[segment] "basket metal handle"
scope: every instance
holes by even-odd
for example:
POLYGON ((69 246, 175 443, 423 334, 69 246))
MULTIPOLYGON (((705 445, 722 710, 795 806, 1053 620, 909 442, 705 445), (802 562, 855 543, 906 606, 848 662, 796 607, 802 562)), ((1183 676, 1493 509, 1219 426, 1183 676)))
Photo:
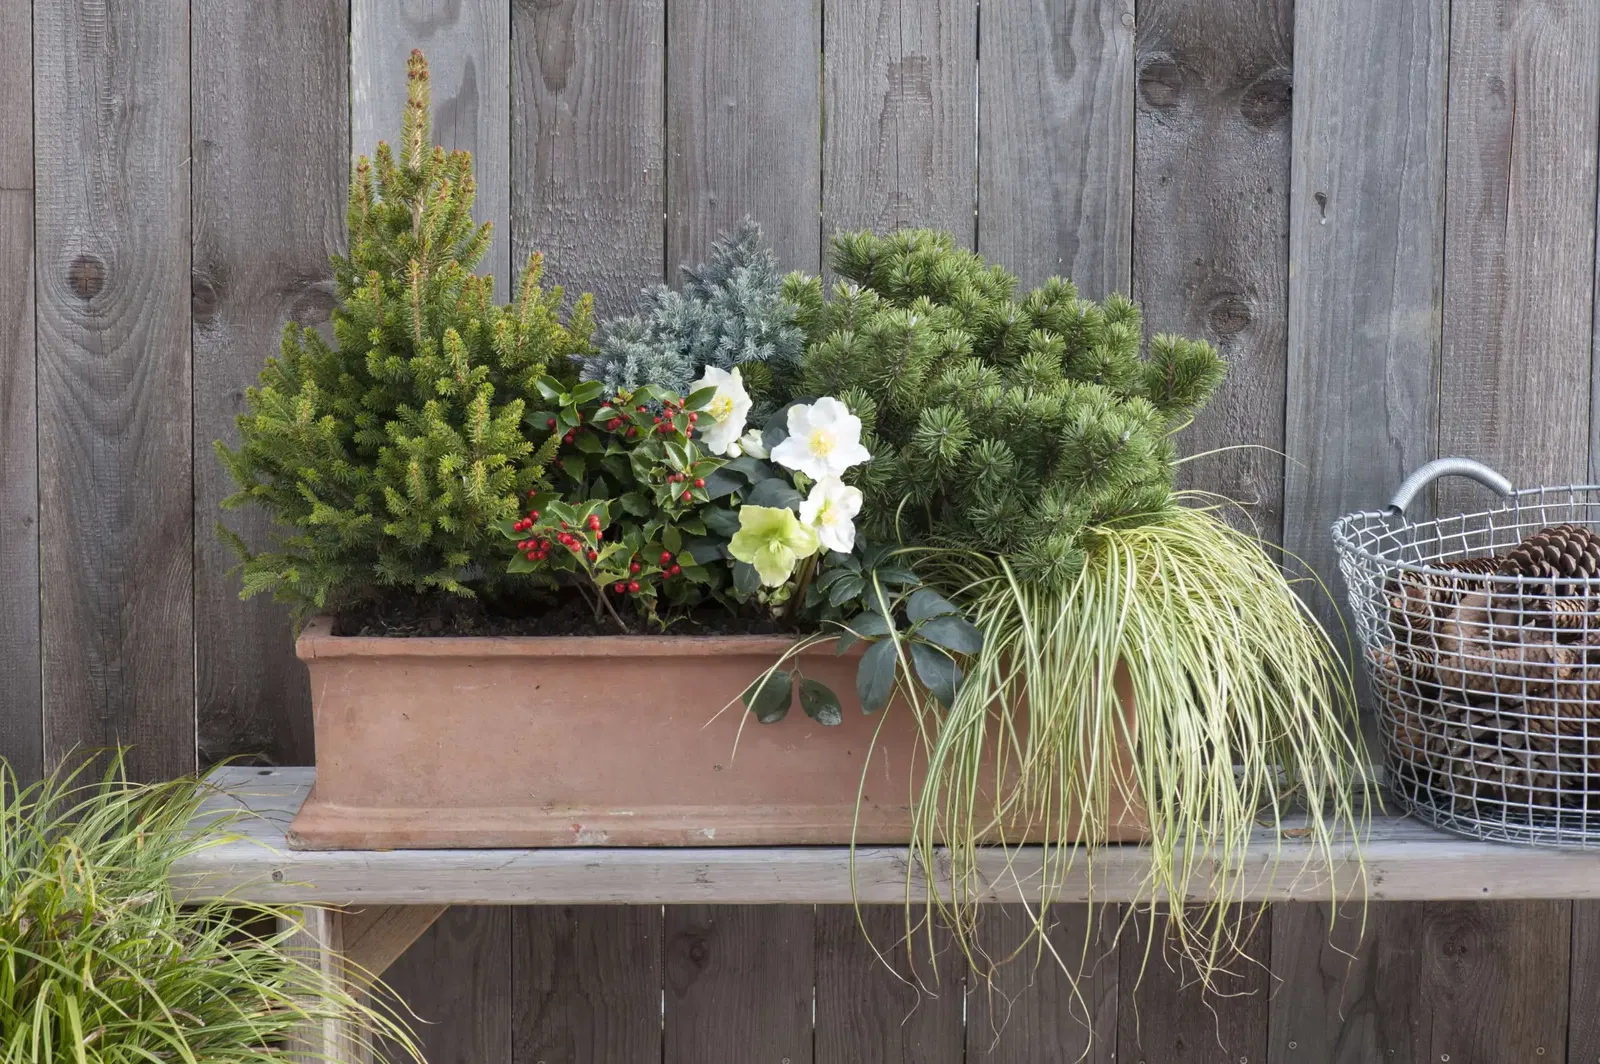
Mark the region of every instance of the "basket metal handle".
POLYGON ((1506 497, 1514 492, 1513 486, 1507 478, 1484 464, 1471 459, 1456 457, 1447 457, 1432 461, 1414 471, 1402 482, 1393 495, 1386 512, 1392 515, 1404 515, 1406 509, 1419 492, 1434 481, 1445 476, 1456 475, 1471 479, 1506 497))

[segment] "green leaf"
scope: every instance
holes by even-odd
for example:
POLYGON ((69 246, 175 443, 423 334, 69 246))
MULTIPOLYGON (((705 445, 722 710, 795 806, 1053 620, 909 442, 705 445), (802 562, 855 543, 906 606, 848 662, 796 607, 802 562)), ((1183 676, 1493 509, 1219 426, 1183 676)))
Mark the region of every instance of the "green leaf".
POLYGON ((840 567, 856 572, 862 572, 861 562, 852 554, 829 551, 827 558, 829 565, 840 567))
POLYGON ((536 387, 540 394, 545 400, 563 405, 568 401, 559 381, 547 375, 539 378, 536 383, 536 387))
POLYGON ((885 640, 870 646, 862 658, 858 671, 856 683, 858 697, 865 713, 875 713, 886 705, 892 693, 897 663, 894 642, 885 640))
POLYGON ((691 464, 691 458, 687 449, 677 441, 667 439, 664 443, 664 452, 666 456, 668 465, 676 472, 686 472, 691 464))
POLYGON ((690 393, 685 399, 683 403, 684 408, 691 411, 701 411, 715 396, 718 389, 714 386, 709 386, 690 393))
POLYGON ((706 585, 711 582, 710 572, 704 567, 696 565, 686 565, 681 568, 680 577, 696 584, 706 585))
POLYGON ((526 538, 525 534, 515 530, 514 526, 516 522, 514 519, 508 518, 494 522, 494 527, 508 540, 515 542, 526 538))
POLYGON ((637 517, 647 517, 652 512, 652 508, 648 500, 641 494, 637 492, 629 492, 619 496, 618 503, 624 512, 637 517))
POLYGON ((579 454, 571 454, 563 457, 563 470, 570 476, 576 480, 582 481, 586 475, 587 465, 585 458, 579 454))
POLYGON ((605 388, 602 381, 587 381, 576 386, 570 394, 568 402, 574 405, 582 405, 599 398, 605 388))
POLYGON ((728 509, 715 508, 702 511, 702 516, 707 529, 711 533, 726 538, 730 538, 740 530, 740 520, 737 512, 728 509))
POLYGON ((772 478, 778 475, 776 469, 767 462, 749 455, 744 455, 726 462, 723 468, 738 474, 751 484, 772 478))
POLYGON ((733 581, 736 592, 743 596, 753 595, 761 586, 760 578, 753 566, 746 562, 736 561, 733 568, 733 581))
POLYGON ((708 498, 714 500, 727 497, 744 486, 744 480, 737 476, 728 472, 724 468, 712 472, 705 477, 705 492, 708 498))
POLYGON ((676 554, 682 549, 682 539, 680 531, 674 525, 669 525, 663 529, 662 538, 663 545, 666 551, 676 554))
POLYGON ((980 653, 983 646, 983 635, 974 625, 959 617, 943 615, 925 621, 915 629, 915 634, 928 641, 960 654, 973 655, 980 653))
POLYGON ((690 516, 679 519, 677 523, 678 528, 686 534, 703 537, 708 533, 703 522, 697 517, 690 516))
POLYGON ((743 700, 746 706, 762 724, 776 723, 785 716, 792 702, 793 690, 793 677, 788 671, 775 670, 757 679, 744 693, 743 700))
POLYGON ((949 655, 925 643, 913 641, 910 645, 912 662, 919 680, 946 707, 952 706, 955 698, 955 690, 962 677, 960 669, 949 655))
POLYGON ((529 561, 524 554, 519 552, 508 562, 507 573, 520 574, 535 571, 542 567, 542 563, 529 561))
POLYGON ((828 600, 831 606, 839 606, 858 597, 864 588, 864 583, 862 578, 859 574, 846 572, 841 579, 834 582, 828 589, 828 600))
POLYGON ((762 433, 762 442, 768 453, 788 438, 787 419, 789 410, 794 406, 808 403, 810 399, 796 399, 777 410, 766 420, 762 433))
POLYGON ((906 605, 907 618, 914 622, 949 614, 960 614, 956 607, 938 594, 925 588, 919 588, 910 595, 906 605))
POLYGON ((604 445, 601 441, 593 432, 583 431, 575 435, 573 445, 577 450, 590 454, 598 454, 604 451, 604 445))
POLYGON ((799 685, 799 695, 802 707, 808 716, 825 726, 836 726, 842 723, 842 712, 839 699, 827 685, 810 678, 801 678, 799 685))
POLYGON ((863 637, 874 638, 890 635, 891 627, 882 615, 874 611, 865 611, 845 622, 854 632, 863 637))
POLYGON ((914 572, 902 568, 888 567, 875 570, 877 576, 880 582, 886 586, 915 586, 921 583, 920 577, 914 572))
POLYGON ((746 495, 744 501, 751 505, 798 510, 802 497, 793 487, 778 477, 757 483, 746 495))

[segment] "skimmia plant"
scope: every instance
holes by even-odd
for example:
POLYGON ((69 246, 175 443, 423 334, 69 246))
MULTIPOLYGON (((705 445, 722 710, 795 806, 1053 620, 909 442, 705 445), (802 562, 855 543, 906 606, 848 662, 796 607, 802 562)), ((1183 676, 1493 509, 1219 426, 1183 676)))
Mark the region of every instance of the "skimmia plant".
POLYGON ((0 761, 0 1064, 124 1064, 165 1061, 199 1064, 268 1064, 285 1060, 291 1031, 333 1019, 382 1038, 403 1059, 421 1062, 420 1052, 403 1024, 374 1001, 375 982, 357 996, 291 947, 298 914, 279 907, 225 900, 196 903, 174 897, 171 872, 179 860, 229 837, 225 820, 196 831, 196 815, 207 788, 194 778, 153 785, 130 783, 114 759, 108 771, 97 776, 86 763, 22 788, 0 761))

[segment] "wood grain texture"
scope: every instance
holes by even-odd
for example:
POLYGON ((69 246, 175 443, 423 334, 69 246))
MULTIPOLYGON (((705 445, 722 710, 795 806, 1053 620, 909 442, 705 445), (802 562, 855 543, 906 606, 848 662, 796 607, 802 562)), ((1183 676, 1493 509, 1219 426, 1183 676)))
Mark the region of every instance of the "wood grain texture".
POLYGON ((635 305, 640 287, 662 281, 665 159, 662 118, 665 0, 560 0, 556 3, 515 0, 512 10, 513 67, 512 168, 513 255, 519 271, 534 250, 546 254, 546 278, 564 286, 570 294, 592 291, 604 313, 618 314, 635 305))
POLYGON ((1117 1059, 1117 1017, 1124 1003, 1119 996, 1119 958, 1114 936, 1123 908, 1115 905, 1091 908, 1080 905, 1055 905, 1048 911, 1050 951, 1035 953, 1036 943, 1026 946, 1033 920, 1021 906, 1000 906, 986 912, 976 940, 985 957, 999 967, 987 981, 981 971, 969 976, 966 1060, 972 1064, 1044 1064, 1082 1059, 1089 1064, 1109 1064, 1117 1059))
POLYGON ((1008 3, 982 5, 980 16, 981 57, 978 102, 981 155, 979 164, 978 251, 1017 273, 1025 285, 1036 285, 1054 274, 1070 277, 1087 297, 1100 298, 1112 291, 1128 292, 1131 282, 1134 133, 1134 5, 1131 0, 1016 0, 1008 3))
POLYGON ((1600 997, 1600 903, 1586 901, 1572 903, 1571 987, 1569 997, 1569 1023, 1566 1060, 1573 1064, 1589 1064, 1600 1060, 1600 1010, 1593 1006, 1600 997))
POLYGON ((379 140, 398 141, 406 95, 406 61, 413 48, 423 49, 429 61, 432 99, 432 128, 435 141, 448 149, 463 149, 472 152, 477 190, 473 218, 494 226, 494 238, 477 271, 495 276, 497 297, 506 302, 514 290, 511 257, 511 0, 353 0, 350 9, 350 146, 352 155, 371 155, 379 140))
POLYGON ((33 238, 34 196, 28 190, 0 188, 0 573, 4 573, 0 603, 0 757, 21 780, 31 783, 42 771, 43 731, 40 660, 37 435, 33 238))
POLYGON ((423 1022, 411 1021, 429 1064, 510 1064, 512 1057, 510 1018, 513 1006, 512 961, 512 909, 501 907, 452 907, 389 968, 384 980, 423 1022))
POLYGON ((840 229, 870 228, 880 232, 906 226, 945 228, 968 248, 975 242, 976 116, 972 103, 976 89, 977 8, 973 0, 840 0, 828 4, 824 43, 825 129, 822 214, 824 236, 840 229))
POLYGON ((948 934, 938 930, 929 938, 926 926, 919 928, 910 950, 906 945, 907 913, 903 906, 878 905, 859 908, 848 906, 821 906, 817 908, 815 1064, 962 1064, 966 962, 948 934))
MULTIPOLYGON (((1339 515, 1353 510, 1381 508, 1402 477, 1436 455, 1443 236, 1445 86, 1448 2, 1432 0, 1397 8, 1383 0, 1317 0, 1297 7, 1291 199, 1284 546, 1313 567, 1340 602, 1344 595, 1327 529, 1339 515)), ((1313 595, 1313 606, 1325 623, 1337 624, 1332 602, 1313 595)))
MULTIPOLYGON (((1511 0, 1452 7, 1443 336, 1439 437, 1440 453, 1468 455, 1493 465, 1518 485, 1579 483, 1589 471, 1589 390, 1574 383, 1589 380, 1595 255, 1596 146, 1600 120, 1600 5, 1560 0, 1511 0)), ((1489 495, 1456 480, 1440 486, 1441 513, 1482 505, 1489 495)))
POLYGON ((810 906, 671 906, 666 909, 664 968, 665 1003, 663 1064, 704 1064, 708 1046, 715 1046, 721 1060, 805 1064, 813 1062, 812 1019, 815 953, 815 912, 810 906))
MULTIPOLYGON (((305 909, 297 919, 286 917, 280 919, 280 930, 291 930, 292 934, 285 946, 287 952, 319 970, 325 977, 343 981, 345 971, 342 960, 345 948, 343 914, 333 909, 314 907, 305 909)), ((330 1018, 299 1027, 287 1037, 287 1060, 292 1064, 320 1064, 333 1059, 353 1064, 365 1064, 370 1046, 366 1037, 335 1019, 330 1018)))
POLYGON ((551 906, 513 909, 513 1058, 516 1064, 642 1064, 660 1060, 662 1039, 661 1016, 663 911, 659 906, 551 906))
POLYGON ((188 7, 169 3, 126 6, 38 5, 35 26, 35 96, 55 103, 37 115, 36 207, 41 596, 46 758, 54 759, 75 748, 133 744, 128 769, 137 777, 168 777, 194 768, 192 444, 189 312, 190 234, 190 88, 188 7))
POLYGON ((822 0, 674 0, 667 10, 667 276, 676 279, 678 265, 704 262, 716 237, 749 216, 761 223, 784 269, 820 269, 821 75, 822 0))
POLYGON ((265 596, 240 602, 236 555, 216 534, 219 518, 258 548, 270 543, 271 521, 256 508, 220 514, 218 503, 235 488, 210 447, 215 438, 237 447, 236 418, 267 357, 276 355, 285 322, 316 327, 327 323, 335 299, 328 255, 342 249, 349 148, 347 4, 300 0, 263 8, 246 0, 220 0, 193 9, 194 104, 192 329, 194 352, 195 498, 194 502, 197 711, 198 751, 202 765, 236 756, 268 764, 304 763, 313 760, 310 696, 305 669, 294 656, 288 612, 265 596))
POLYGON ((0 42, 0 192, 26 190, 34 188, 32 20, 32 0, 0 0, 0 24, 7 30, 0 42))
POLYGON ((346 959, 357 970, 378 977, 447 911, 447 905, 425 906, 372 906, 344 911, 341 915, 343 948, 346 959))
POLYGON ((1221 391, 1182 436, 1183 451, 1194 456, 1230 448, 1184 464, 1180 483, 1235 498, 1258 533, 1275 540, 1281 535, 1285 383, 1287 353, 1290 132, 1294 14, 1293 0, 1151 0, 1140 4, 1137 37, 1137 92, 1133 262, 1134 296, 1142 304, 1148 333, 1175 332, 1212 341, 1229 363, 1229 375, 1221 391))
POLYGON ((1272 907, 1272 971, 1275 988, 1271 999, 1268 1059, 1271 1064, 1427 1064, 1431 1023, 1421 990, 1425 965, 1420 929, 1427 907, 1420 903, 1390 903, 1368 907, 1364 915, 1359 902, 1343 906, 1335 923, 1331 903, 1288 903, 1272 907))
POLYGON ((1119 1010, 1118 1060, 1186 1064, 1205 1062, 1257 1064, 1265 1059, 1270 985, 1271 917, 1254 907, 1236 907, 1232 912, 1243 938, 1243 956, 1234 961, 1226 973, 1215 976, 1215 992, 1202 992, 1193 969, 1163 944, 1165 916, 1158 916, 1153 931, 1147 913, 1133 917, 1120 941, 1122 1006, 1119 1010), (1153 948, 1145 955, 1154 935, 1153 948))

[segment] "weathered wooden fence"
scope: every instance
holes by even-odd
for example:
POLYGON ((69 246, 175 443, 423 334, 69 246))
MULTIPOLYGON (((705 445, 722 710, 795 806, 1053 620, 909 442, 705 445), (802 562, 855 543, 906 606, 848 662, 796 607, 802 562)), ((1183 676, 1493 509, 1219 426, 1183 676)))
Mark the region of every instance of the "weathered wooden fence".
MULTIPOLYGON (((1600 4, 1584 0, 1027 0, 57 0, 0 0, 0 752, 27 776, 76 745, 132 742, 141 775, 180 773, 230 754, 298 764, 312 760, 306 688, 280 610, 240 602, 212 524, 225 484, 208 444, 224 434, 285 320, 325 321, 331 302, 326 254, 340 245, 349 153, 395 131, 406 50, 430 51, 440 135, 477 153, 481 208, 500 234, 489 265, 502 280, 535 247, 547 251, 551 276, 617 310, 747 212, 763 221, 788 266, 821 269, 825 235, 839 226, 941 225, 1033 280, 1066 272, 1092 294, 1132 289, 1152 326, 1211 337, 1232 359, 1231 384, 1187 435, 1190 451, 1259 443, 1192 462, 1190 482, 1238 496, 1265 530, 1330 575, 1327 525, 1340 511, 1375 504, 1405 471, 1443 452, 1482 457, 1521 482, 1592 480, 1596 169, 1600 113, 1600 4)), ((1137 953, 1109 956, 1076 1004, 1050 969, 1012 968, 1002 997, 962 994, 959 967, 944 957, 945 993, 922 1003, 872 965, 847 909, 465 909, 448 915, 393 973, 426 1018, 435 1061, 546 1064, 1073 1060, 1093 1024, 1095 1061, 1594 1061, 1600 1057, 1600 908, 1588 903, 1374 905, 1353 963, 1330 944, 1325 907, 1278 906, 1259 933, 1249 995, 1201 1001, 1157 964, 1129 1009, 1137 953)), ((994 944, 1017 932, 1016 915, 996 911, 994 944)), ((867 920, 886 935, 900 914, 872 911, 867 920)))

